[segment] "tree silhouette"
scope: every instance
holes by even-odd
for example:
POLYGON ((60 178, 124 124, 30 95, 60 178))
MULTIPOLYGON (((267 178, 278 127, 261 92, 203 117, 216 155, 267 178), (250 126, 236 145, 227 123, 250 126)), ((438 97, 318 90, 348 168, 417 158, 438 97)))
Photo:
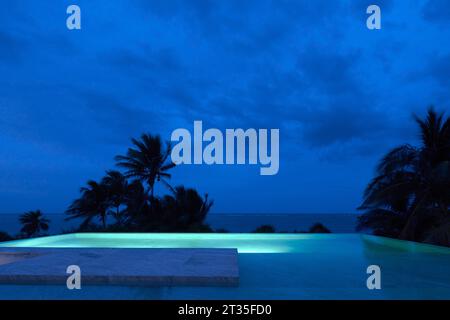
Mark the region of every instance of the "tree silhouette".
POLYGON ((19 218, 19 220, 22 225, 21 232, 28 237, 39 235, 43 231, 48 231, 49 227, 50 220, 44 217, 40 209, 35 211, 30 211, 21 215, 19 218))
POLYGON ((8 241, 13 240, 13 236, 12 238, 8 233, 1 231, 0 232, 0 242, 4 242, 8 241))
POLYGON ((81 229, 86 228, 95 217, 99 218, 102 224, 103 228, 106 228, 106 221, 108 209, 111 205, 111 201, 106 186, 91 180, 87 182, 87 186, 80 189, 81 197, 73 202, 66 212, 69 216, 66 220, 78 218, 83 218, 84 220, 81 226, 81 229))
POLYGON ((141 181, 135 180, 128 184, 127 193, 125 199, 125 205, 126 207, 123 212, 126 218, 126 224, 129 228, 134 229, 141 231, 145 231, 150 224, 154 224, 154 218, 155 218, 150 209, 149 202, 149 197, 141 181))
POLYGON ((414 118, 420 129, 421 145, 416 147, 408 144, 403 145, 393 149, 381 160, 377 168, 376 175, 365 190, 363 203, 359 209, 367 211, 360 217, 358 229, 372 228, 376 234, 397 237, 408 240, 435 242, 437 238, 445 240, 450 233, 450 141, 450 118, 444 119, 444 114, 438 114, 430 107, 426 119, 414 118), (441 234, 438 238, 435 233, 441 234))
POLYGON ((262 225, 258 227, 251 233, 275 233, 275 227, 271 225, 262 225))
POLYGON ((154 197, 154 188, 155 182, 160 182, 171 190, 173 190, 167 180, 171 178, 171 175, 166 172, 176 165, 168 160, 171 152, 171 146, 169 142, 166 142, 166 146, 164 147, 162 142, 160 136, 153 136, 149 134, 143 134, 140 140, 132 139, 132 142, 135 148, 129 148, 125 156, 119 155, 115 157, 118 166, 126 170, 125 176, 129 178, 136 178, 148 185, 151 199, 152 201, 154 197))
POLYGON ((310 227, 308 233, 331 233, 331 231, 321 223, 316 223, 310 227))
POLYGON ((108 213, 115 217, 116 221, 122 221, 123 217, 122 213, 120 209, 126 202, 129 191, 129 185, 127 180, 125 176, 118 171, 111 170, 106 172, 106 176, 102 179, 101 183, 105 189, 107 194, 108 199, 107 200, 110 206, 115 209, 108 213))
POLYGON ((195 189, 182 187, 172 188, 167 181, 172 176, 166 172, 175 166, 169 159, 171 147, 168 141, 164 147, 159 136, 153 136, 149 134, 143 134, 140 140, 132 139, 134 148, 129 148, 125 156, 115 156, 116 165, 127 170, 123 173, 113 170, 108 171, 99 183, 92 180, 87 183, 87 187, 81 189, 81 196, 72 203, 66 212, 68 216, 66 220, 81 218, 85 219, 79 228, 85 231, 99 231, 93 220, 99 218, 103 227, 102 231, 127 231, 144 232, 165 231, 169 232, 178 231, 207 232, 212 230, 204 222, 205 218, 213 204, 207 194, 202 198, 195 189), (172 193, 162 197, 155 196, 154 191, 155 183, 159 181, 163 183, 172 193), (115 223, 106 225, 107 216, 114 216, 115 223))
POLYGON ((189 227, 202 225, 213 204, 213 200, 209 200, 208 193, 202 198, 195 189, 187 188, 183 186, 179 186, 174 189, 173 195, 166 195, 162 200, 160 204, 163 215, 162 225, 171 227, 175 230, 183 230, 189 227))

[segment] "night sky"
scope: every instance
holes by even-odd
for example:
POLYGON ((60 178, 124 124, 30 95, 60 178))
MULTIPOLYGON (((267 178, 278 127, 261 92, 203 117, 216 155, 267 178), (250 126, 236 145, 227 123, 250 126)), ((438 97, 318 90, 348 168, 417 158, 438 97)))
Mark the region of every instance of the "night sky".
MULTIPOLYGON (((417 133, 411 114, 423 115, 430 104, 440 111, 450 110, 450 2, 445 0, 411 1, 335 1, 235 0, 125 1, 109 0, 37 1, 2 1, 0 14, 0 213, 17 213, 38 208, 47 213, 62 213, 88 179, 100 179, 106 170, 114 168, 114 156, 125 153, 131 138, 149 132, 169 140, 171 131, 180 127, 192 130, 193 120, 202 120, 205 128, 280 128, 280 171, 276 176, 259 176, 259 166, 181 166, 172 170, 172 184, 197 188, 202 194, 207 192, 216 201, 212 212, 299 213, 332 213, 355 212, 360 203, 365 186, 373 175, 376 162, 392 147, 404 142, 417 143, 417 133), (82 30, 69 31, 66 27, 66 7, 71 4, 80 5, 82 12, 82 30), (366 9, 369 4, 380 5, 382 13, 382 30, 366 29, 366 9)), ((163 186, 157 186, 157 193, 167 192, 163 186)))

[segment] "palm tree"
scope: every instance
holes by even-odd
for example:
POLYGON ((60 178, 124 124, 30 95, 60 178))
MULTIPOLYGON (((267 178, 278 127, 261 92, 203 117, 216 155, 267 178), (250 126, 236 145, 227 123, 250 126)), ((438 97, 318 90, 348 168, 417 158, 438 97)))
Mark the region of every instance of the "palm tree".
POLYGON ((129 148, 125 156, 120 155, 115 157, 118 166, 126 169, 125 176, 128 178, 132 177, 148 184, 150 197, 153 201, 154 195, 154 186, 156 181, 161 182, 172 191, 171 185, 166 181, 172 177, 166 172, 174 167, 174 163, 168 161, 171 151, 171 146, 169 142, 167 142, 165 148, 163 145, 160 136, 153 136, 149 134, 143 134, 140 140, 132 139, 132 142, 135 148, 129 148))
POLYGON ((179 186, 174 189, 173 197, 172 195, 166 195, 162 200, 161 206, 163 213, 163 218, 162 225, 174 227, 177 229, 185 229, 192 226, 198 226, 202 225, 214 202, 210 200, 207 193, 204 197, 201 197, 195 189, 187 188, 183 186, 179 186))
POLYGON ((123 174, 117 171, 111 170, 106 172, 106 176, 102 179, 101 183, 106 189, 108 195, 108 199, 111 205, 116 211, 112 213, 117 217, 120 216, 120 207, 125 204, 128 191, 129 187, 128 182, 123 174))
POLYGON ((404 228, 406 224, 407 218, 406 212, 402 211, 398 212, 391 209, 380 208, 374 207, 376 208, 369 208, 362 216, 358 217, 358 223, 357 230, 360 231, 366 229, 371 229, 375 235, 389 237, 394 238, 398 238, 401 232, 404 228))
POLYGON ((69 216, 66 220, 78 218, 84 218, 84 222, 82 223, 81 228, 88 226, 95 217, 99 217, 101 221, 103 228, 106 228, 106 217, 111 204, 107 188, 102 184, 91 180, 87 182, 88 187, 83 187, 80 191, 82 195, 72 203, 66 212, 69 216))
POLYGON ((19 220, 22 225, 21 232, 25 234, 25 235, 29 237, 33 236, 38 235, 43 231, 48 231, 49 227, 50 220, 44 217, 41 211, 37 210, 38 211, 30 211, 21 215, 19 218, 19 220))
MULTIPOLYGON (((377 168, 375 177, 365 190, 363 205, 359 208, 367 211, 360 218, 359 229, 372 228, 378 234, 410 240, 425 241, 436 238, 433 234, 437 231, 442 235, 438 238, 446 238, 442 234, 442 226, 449 226, 450 214, 450 118, 444 119, 444 114, 438 114, 430 107, 426 119, 414 118, 420 128, 421 146, 413 146, 406 144, 393 149, 382 159, 377 168)), ((450 234, 450 228, 446 228, 447 234, 450 234)))

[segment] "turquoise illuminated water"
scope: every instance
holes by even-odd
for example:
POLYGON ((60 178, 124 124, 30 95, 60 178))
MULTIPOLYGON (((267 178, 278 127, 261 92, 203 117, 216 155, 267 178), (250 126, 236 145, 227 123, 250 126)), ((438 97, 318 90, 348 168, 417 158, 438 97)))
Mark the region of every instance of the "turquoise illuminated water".
POLYGON ((7 299, 203 299, 450 299, 450 249, 446 248, 357 234, 198 234, 72 234, 11 242, 1 245, 7 247, 28 247, 155 248, 237 248, 239 253, 240 284, 238 288, 186 287, 166 287, 156 288, 113 286, 85 286, 79 291, 68 291, 65 286, 10 286, 0 285, 0 298, 7 299), (368 266, 374 264, 380 266, 382 274, 381 278, 382 290, 369 290, 366 285, 367 275, 366 270, 368 266))

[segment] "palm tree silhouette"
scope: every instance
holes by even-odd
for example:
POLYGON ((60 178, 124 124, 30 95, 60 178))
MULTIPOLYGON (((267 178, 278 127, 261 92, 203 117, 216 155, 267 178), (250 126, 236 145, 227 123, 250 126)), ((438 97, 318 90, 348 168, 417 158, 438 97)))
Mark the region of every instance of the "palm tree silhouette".
POLYGON ((113 215, 117 218, 119 218, 121 214, 120 207, 125 204, 128 192, 129 186, 128 182, 126 178, 123 174, 118 171, 111 170, 106 172, 106 176, 102 179, 101 183, 106 189, 108 200, 113 208, 114 207, 115 211, 111 213, 113 215))
POLYGON ((125 208, 123 211, 123 215, 125 218, 124 224, 127 224, 130 228, 137 227, 137 229, 145 229, 146 226, 151 218, 150 214, 151 212, 149 204, 149 197, 141 181, 135 180, 128 184, 127 193, 125 199, 125 208))
POLYGON ((21 232, 25 234, 25 235, 29 237, 33 236, 38 235, 43 231, 48 231, 49 227, 50 220, 44 217, 40 209, 35 211, 30 211, 21 215, 19 218, 19 220, 22 225, 21 232))
POLYGON ((210 200, 207 193, 204 197, 201 197, 195 189, 187 188, 183 186, 179 186, 174 189, 173 195, 167 195, 162 199, 161 204, 163 215, 163 221, 162 225, 175 227, 178 230, 192 226, 200 226, 204 221, 214 202, 210 200))
POLYGON ((377 168, 377 174, 365 190, 363 205, 359 208, 367 211, 360 219, 358 229, 371 228, 378 234, 396 237, 409 240, 428 241, 436 238, 436 234, 440 233, 440 238, 450 238, 450 118, 444 119, 444 114, 438 114, 430 107, 426 119, 414 118, 420 129, 421 145, 417 147, 406 144, 393 149, 382 159, 377 168))
POLYGON ((154 197, 154 186, 156 181, 163 183, 167 187, 171 190, 173 190, 167 180, 171 178, 171 175, 166 172, 174 167, 174 163, 168 161, 171 151, 171 146, 168 141, 164 149, 160 136, 153 136, 149 134, 143 134, 140 140, 132 139, 135 148, 129 148, 125 156, 119 155, 115 157, 118 166, 126 169, 125 176, 128 178, 132 177, 148 184, 151 201, 154 197))
POLYGON ((80 192, 82 194, 80 198, 74 201, 66 212, 69 216, 66 220, 78 218, 84 218, 81 228, 87 227, 96 216, 100 218, 103 228, 106 228, 106 219, 109 207, 111 206, 111 203, 107 188, 104 184, 91 180, 86 184, 89 186, 81 188, 80 192))

